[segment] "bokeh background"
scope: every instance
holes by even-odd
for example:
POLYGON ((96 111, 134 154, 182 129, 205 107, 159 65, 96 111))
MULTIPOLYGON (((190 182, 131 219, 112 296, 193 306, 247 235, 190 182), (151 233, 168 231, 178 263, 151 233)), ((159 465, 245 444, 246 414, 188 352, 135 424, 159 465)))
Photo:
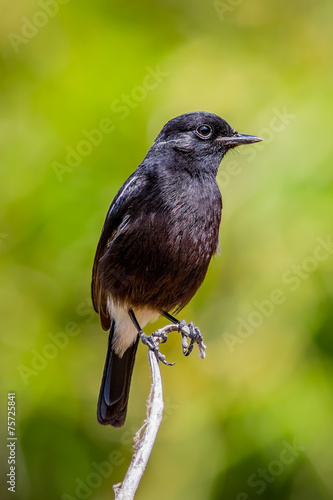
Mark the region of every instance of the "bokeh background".
MULTIPOLYGON (((244 500, 255 499, 325 500, 333 498, 333 442, 332 243, 333 183, 332 1, 312 2, 296 0, 154 1, 135 2, 54 0, 2 0, 0 22, 1 103, 0 108, 1 180, 0 243, 1 269, 1 432, 6 439, 7 392, 16 391, 17 421, 17 498, 21 500, 113 499, 112 484, 122 480, 131 457, 132 434, 142 425, 150 382, 146 350, 141 345, 135 366, 127 422, 123 429, 104 428, 95 421, 96 405, 107 340, 89 301, 92 261, 106 211, 118 188, 136 167, 167 119, 192 110, 207 110, 222 115, 240 132, 261 135, 266 142, 229 153, 222 163, 218 178, 223 196, 224 208, 221 232, 221 254, 213 260, 203 286, 181 317, 194 321, 204 332, 208 357, 201 361, 196 352, 184 359, 176 333, 162 349, 176 366, 162 368, 166 404, 165 415, 148 467, 137 494, 138 499, 244 500)), ((1 498, 7 498, 8 449, 3 439, 1 447, 1 498)))

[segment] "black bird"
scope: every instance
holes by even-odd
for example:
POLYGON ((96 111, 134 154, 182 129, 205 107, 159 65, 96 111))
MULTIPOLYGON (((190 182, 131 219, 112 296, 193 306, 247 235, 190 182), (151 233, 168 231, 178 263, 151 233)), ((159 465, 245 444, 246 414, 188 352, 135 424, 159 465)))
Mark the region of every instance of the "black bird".
POLYGON ((162 315, 172 321, 178 321, 169 313, 177 313, 190 301, 204 280, 210 260, 218 248, 222 201, 216 178, 220 162, 228 150, 237 146, 262 141, 258 137, 239 134, 223 119, 214 114, 206 112, 193 112, 173 118, 163 128, 142 162, 119 190, 108 211, 98 245, 93 266, 92 287, 93 304, 104 330, 110 330, 108 348, 99 397, 97 416, 100 424, 121 427, 125 422, 132 373, 138 342, 144 325, 162 315))

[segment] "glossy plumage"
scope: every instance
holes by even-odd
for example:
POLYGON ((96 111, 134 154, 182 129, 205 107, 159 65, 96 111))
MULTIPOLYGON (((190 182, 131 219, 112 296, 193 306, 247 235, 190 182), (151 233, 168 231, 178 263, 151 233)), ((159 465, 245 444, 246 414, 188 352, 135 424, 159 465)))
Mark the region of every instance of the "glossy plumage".
POLYGON ((219 165, 226 151, 239 143, 253 143, 257 138, 237 134, 228 123, 216 115, 204 112, 196 112, 177 117, 166 124, 142 162, 121 188, 109 208, 97 248, 93 269, 92 294, 95 309, 99 314, 103 329, 110 330, 109 345, 98 406, 98 419, 101 424, 122 425, 125 419, 131 377, 137 345, 138 333, 128 315, 128 309, 133 309, 141 327, 165 311, 172 312, 181 310, 191 299, 204 280, 210 260, 218 248, 222 201, 216 178, 219 165))

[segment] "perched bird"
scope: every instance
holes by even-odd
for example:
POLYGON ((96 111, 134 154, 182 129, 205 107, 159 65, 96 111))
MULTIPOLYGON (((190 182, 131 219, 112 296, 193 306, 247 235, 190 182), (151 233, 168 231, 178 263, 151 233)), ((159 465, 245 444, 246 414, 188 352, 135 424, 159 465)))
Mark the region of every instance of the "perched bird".
POLYGON ((126 417, 131 377, 139 339, 146 324, 162 315, 174 322, 178 322, 171 314, 176 314, 190 301, 204 280, 210 260, 218 248, 222 201, 216 178, 220 162, 228 150, 237 146, 262 141, 258 137, 239 134, 223 119, 214 114, 206 112, 192 112, 177 117, 169 121, 162 129, 142 162, 119 190, 108 211, 98 245, 93 266, 92 285, 92 300, 104 330, 110 330, 108 347, 98 403, 97 418, 102 425, 123 426, 126 417))

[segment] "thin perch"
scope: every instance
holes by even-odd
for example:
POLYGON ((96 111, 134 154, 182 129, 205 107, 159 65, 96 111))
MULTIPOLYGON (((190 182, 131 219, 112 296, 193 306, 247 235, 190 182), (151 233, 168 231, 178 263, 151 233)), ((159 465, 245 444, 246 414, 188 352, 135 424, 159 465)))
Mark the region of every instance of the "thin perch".
POLYGON ((164 407, 162 382, 159 364, 154 352, 149 349, 148 354, 152 380, 147 407, 147 415, 145 423, 146 428, 142 437, 136 445, 136 450, 133 456, 129 467, 123 482, 113 486, 115 494, 115 500, 131 500, 133 499, 148 462, 157 434, 160 425, 162 420, 164 407))
POLYGON ((115 494, 115 500, 130 500, 134 499, 135 494, 148 462, 163 416, 164 403, 163 398, 162 380, 160 371, 159 360, 168 365, 175 364, 167 363, 164 356, 159 351, 159 344, 166 342, 168 334, 174 331, 180 332, 182 336, 182 347, 184 355, 187 356, 192 352, 194 343, 197 343, 199 350, 199 357, 205 358, 205 346, 199 329, 195 327, 193 323, 186 325, 185 320, 177 324, 168 325, 153 333, 149 338, 153 343, 154 349, 149 348, 148 353, 148 357, 152 379, 150 391, 147 402, 147 413, 145 421, 142 427, 135 435, 135 451, 123 482, 113 486, 115 494), (141 431, 145 430, 141 439, 141 431), (188 337, 191 341, 188 345, 188 337))

